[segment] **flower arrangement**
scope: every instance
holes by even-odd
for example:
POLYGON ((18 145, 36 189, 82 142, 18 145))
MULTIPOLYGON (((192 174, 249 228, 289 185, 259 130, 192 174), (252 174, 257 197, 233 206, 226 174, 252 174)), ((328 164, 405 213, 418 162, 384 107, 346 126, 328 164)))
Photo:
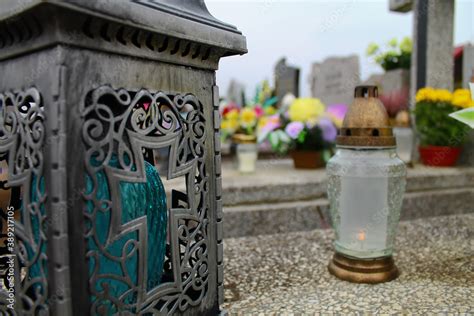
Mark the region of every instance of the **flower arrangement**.
POLYGON ((278 100, 277 96, 273 96, 274 93, 269 84, 267 80, 263 80, 261 84, 257 85, 255 96, 252 101, 252 105, 259 105, 264 109, 271 114, 275 113, 275 106, 278 100))
POLYGON ((240 134, 257 137, 258 130, 269 121, 269 117, 277 112, 275 105, 277 101, 277 98, 273 96, 273 92, 268 83, 268 81, 264 81, 259 85, 257 86, 255 96, 252 101, 242 108, 238 107, 235 103, 223 104, 221 107, 221 114, 222 118, 221 125, 221 133, 223 141, 226 141, 236 134, 240 134))
POLYGON ((222 115, 221 130, 223 139, 226 140, 230 138, 237 133, 248 135, 256 136, 257 129, 259 120, 264 114, 264 110, 258 105, 252 107, 250 106, 242 108, 235 107, 227 108, 229 107, 224 108, 222 115))
POLYGON ((416 95, 416 105, 414 111, 416 119, 416 124, 417 130, 420 135, 421 145, 444 146, 448 146, 455 147, 459 145, 463 142, 466 135, 465 127, 459 122, 448 117, 452 113, 457 111, 462 108, 467 108, 474 107, 474 101, 472 101, 469 90, 465 89, 459 89, 453 92, 443 89, 435 89, 428 87, 419 90, 416 95))
POLYGON ((409 69, 411 62, 412 42, 409 37, 404 37, 400 42, 395 38, 389 41, 386 45, 388 49, 384 51, 376 44, 372 43, 367 47, 366 54, 374 57, 376 63, 377 63, 386 71, 397 69, 409 69))
POLYGON ((337 134, 337 127, 341 125, 344 115, 348 108, 344 105, 336 105, 326 108, 322 102, 318 99, 312 98, 298 98, 289 106, 287 110, 279 114, 269 118, 267 122, 261 126, 259 136, 259 141, 268 140, 275 152, 283 154, 290 150, 305 151, 321 151, 332 148, 337 134))

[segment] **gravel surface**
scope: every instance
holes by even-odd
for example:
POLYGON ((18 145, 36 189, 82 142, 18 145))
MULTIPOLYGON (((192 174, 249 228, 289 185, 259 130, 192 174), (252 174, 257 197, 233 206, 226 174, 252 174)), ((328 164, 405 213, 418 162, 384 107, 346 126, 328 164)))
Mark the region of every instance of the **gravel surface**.
POLYGON ((392 282, 376 285, 354 284, 339 280, 327 272, 327 264, 332 254, 333 230, 316 230, 308 232, 225 239, 225 302, 223 307, 232 315, 302 315, 320 313, 351 314, 384 313, 453 313, 470 314, 474 313, 474 214, 443 216, 404 222, 400 223, 394 259, 401 272, 400 277, 392 282))

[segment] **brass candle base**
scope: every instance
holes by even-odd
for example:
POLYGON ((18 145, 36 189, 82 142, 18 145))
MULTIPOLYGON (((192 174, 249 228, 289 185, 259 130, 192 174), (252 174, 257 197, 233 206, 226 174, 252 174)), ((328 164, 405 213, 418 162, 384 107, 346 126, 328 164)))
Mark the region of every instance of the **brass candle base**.
POLYGON ((393 280, 399 276, 399 272, 392 257, 388 257, 373 259, 357 259, 348 257, 336 252, 332 259, 329 263, 328 268, 329 272, 340 279, 355 283, 369 283, 371 284, 387 282, 393 280))

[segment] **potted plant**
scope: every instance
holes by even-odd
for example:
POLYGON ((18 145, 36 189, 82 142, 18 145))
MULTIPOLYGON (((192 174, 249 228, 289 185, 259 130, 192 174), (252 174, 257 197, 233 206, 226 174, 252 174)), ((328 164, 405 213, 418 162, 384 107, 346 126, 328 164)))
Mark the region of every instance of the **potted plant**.
POLYGON ((330 156, 337 133, 337 124, 342 122, 341 111, 343 116, 347 108, 343 105, 336 105, 326 109, 319 99, 311 98, 298 98, 289 106, 287 110, 270 119, 268 123, 263 126, 259 134, 259 140, 268 139, 274 151, 281 154, 289 152, 293 159, 295 168, 300 169, 312 169, 323 167, 330 156))
POLYGON ((371 43, 367 49, 367 55, 374 58, 374 61, 382 67, 385 72, 380 79, 380 99, 384 105, 388 114, 392 120, 397 116, 399 112, 408 110, 409 91, 410 81, 410 74, 409 70, 411 61, 412 43, 410 37, 406 37, 399 42, 396 38, 389 41, 383 50, 376 43, 371 43))
POLYGON ((461 123, 448 116, 462 108, 472 107, 474 104, 467 89, 458 89, 453 93, 444 89, 435 89, 427 87, 419 90, 416 95, 416 105, 414 111, 416 122, 416 128, 420 138, 420 142, 419 151, 421 160, 425 165, 432 166, 452 166, 456 163, 461 151, 461 146, 465 139, 467 134, 467 128, 461 123))
POLYGON ((368 56, 373 56, 376 63, 377 63, 386 71, 398 69, 410 69, 411 60, 412 44, 412 40, 408 37, 404 37, 400 42, 395 38, 389 41, 386 46, 387 50, 383 51, 377 44, 373 43, 369 44, 366 52, 368 56))
POLYGON ((247 106, 243 108, 233 107, 222 112, 221 130, 223 139, 229 139, 236 145, 238 168, 239 171, 243 173, 250 173, 255 172, 258 155, 257 140, 257 128, 259 120, 263 117, 264 111, 258 104, 254 106, 247 106))
POLYGON ((221 124, 221 132, 222 142, 225 143, 230 141, 235 145, 236 149, 238 169, 241 173, 251 173, 255 172, 259 149, 257 141, 257 134, 259 129, 265 122, 269 122, 269 117, 276 113, 275 105, 277 102, 277 98, 273 96, 274 93, 267 81, 265 80, 256 87, 256 92, 254 98, 242 108, 233 103, 223 104, 220 106, 222 119, 221 124))

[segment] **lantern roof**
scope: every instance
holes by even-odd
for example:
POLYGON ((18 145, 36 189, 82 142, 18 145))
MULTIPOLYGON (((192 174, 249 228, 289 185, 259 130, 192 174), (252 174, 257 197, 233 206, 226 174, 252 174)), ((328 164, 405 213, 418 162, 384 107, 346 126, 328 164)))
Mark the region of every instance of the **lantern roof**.
POLYGON ((337 146, 358 147, 396 147, 396 142, 386 109, 378 97, 378 88, 375 86, 358 86, 355 88, 354 99, 348 110, 344 119, 342 127, 336 141, 337 146))
MULTIPOLYGON (((6 39, 0 38, 0 47, 11 46, 12 42, 23 40, 40 29, 48 33, 47 44, 60 43, 75 45, 79 43, 81 39, 77 36, 62 36, 62 30, 57 31, 53 28, 66 29, 68 33, 77 32, 91 33, 94 39, 104 39, 109 42, 129 40, 136 43, 135 47, 149 45, 151 50, 160 50, 161 47, 174 44, 180 54, 188 50, 192 55, 199 56, 197 45, 201 45, 199 54, 208 55, 205 52, 212 48, 215 58, 247 53, 246 39, 236 27, 218 20, 210 14, 203 0, 104 0, 98 1, 58 0, 6 0, 0 4, 0 21, 6 24, 4 28, 8 28, 6 39), (168 37, 167 45, 159 41, 155 42, 154 34, 168 37), (125 28, 124 34, 118 33, 121 28, 125 28), (53 24, 54 19, 54 26, 46 27, 45 24, 53 24), (192 43, 197 47, 188 47, 192 43)), ((94 46, 89 43, 80 43, 79 46, 94 46)))

